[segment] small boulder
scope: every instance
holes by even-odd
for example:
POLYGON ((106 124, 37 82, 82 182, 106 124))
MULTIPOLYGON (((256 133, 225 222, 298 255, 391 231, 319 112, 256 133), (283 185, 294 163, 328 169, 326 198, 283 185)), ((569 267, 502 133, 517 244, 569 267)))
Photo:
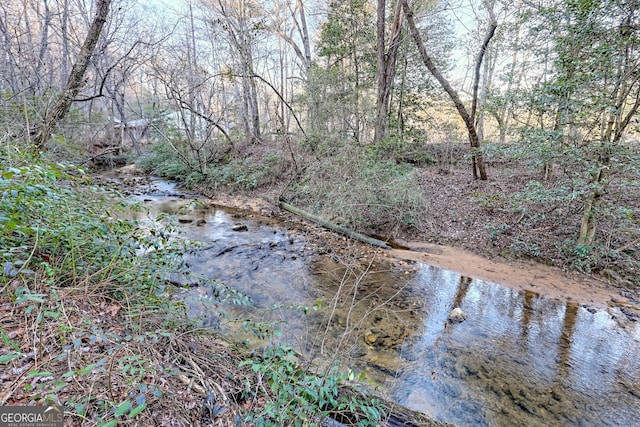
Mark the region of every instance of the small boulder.
POLYGON ((247 225, 243 224, 235 224, 232 226, 232 230, 238 232, 248 231, 248 229, 247 225))
POLYGON ((129 164, 118 169, 119 174, 132 175, 137 175, 141 173, 140 169, 138 168, 136 164, 129 164))
POLYGON ((465 312, 463 312, 461 308, 457 307, 456 307, 449 313, 448 318, 449 322, 454 323, 458 323, 463 322, 466 318, 467 316, 465 312))
POLYGON ((378 339, 377 335, 370 331, 366 333, 365 332, 364 338, 365 342, 369 345, 371 345, 375 343, 378 339))

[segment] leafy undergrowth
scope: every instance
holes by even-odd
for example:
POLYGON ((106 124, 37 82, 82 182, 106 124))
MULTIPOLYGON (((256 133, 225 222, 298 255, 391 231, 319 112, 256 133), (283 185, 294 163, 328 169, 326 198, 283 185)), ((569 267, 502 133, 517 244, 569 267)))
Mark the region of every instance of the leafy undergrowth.
POLYGON ((5 369, 0 379, 4 392, 0 399, 5 405, 32 405, 59 404, 65 406, 65 425, 94 425, 109 426, 118 424, 135 425, 209 425, 213 417, 218 425, 235 425, 234 418, 241 415, 242 407, 237 403, 230 403, 230 396, 239 395, 243 389, 243 379, 250 377, 237 367, 238 358, 226 343, 208 334, 171 330, 148 319, 131 319, 122 305, 104 296, 87 294, 84 290, 66 290, 56 293, 56 299, 42 294, 43 303, 35 299, 17 304, 5 297, 2 302, 3 362, 5 369), (204 405, 208 395, 210 404, 204 405))
MULTIPOLYGON (((528 157, 518 158, 508 151, 515 149, 509 145, 493 155, 488 167, 489 181, 473 181, 468 161, 464 159, 444 171, 433 168, 422 169, 418 179, 423 192, 430 195, 430 209, 423 221, 424 229, 418 240, 425 240, 464 248, 486 257, 499 257, 509 260, 528 259, 569 270, 602 277, 619 286, 635 289, 640 287, 640 261, 638 243, 640 239, 640 191, 636 172, 618 170, 610 174, 607 190, 597 210, 597 231, 593 244, 577 244, 584 204, 589 188, 585 183, 590 175, 582 169, 569 163, 556 163, 552 175, 545 178, 543 168, 528 157)), ((416 239, 415 233, 403 237, 416 239)), ((640 154, 634 153, 633 158, 638 159, 640 154)))
POLYGON ((49 163, 6 149, 0 153, 4 165, 0 176, 0 255, 3 268, 0 287, 0 405, 62 405, 65 409, 65 425, 83 426, 146 425, 168 426, 319 425, 328 415, 341 415, 355 425, 379 425, 384 414, 376 400, 357 393, 344 393, 352 378, 330 369, 320 376, 310 374, 289 348, 277 347, 252 358, 248 352, 221 339, 210 329, 205 330, 186 317, 184 307, 169 297, 171 290, 163 278, 179 269, 188 243, 176 236, 170 223, 141 224, 127 219, 118 202, 85 179, 82 170, 49 163))

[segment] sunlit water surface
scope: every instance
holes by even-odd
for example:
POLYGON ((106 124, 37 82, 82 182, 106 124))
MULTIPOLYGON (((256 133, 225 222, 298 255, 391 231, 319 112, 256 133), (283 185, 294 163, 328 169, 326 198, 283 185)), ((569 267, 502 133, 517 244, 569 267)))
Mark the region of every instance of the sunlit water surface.
POLYGON ((173 185, 158 181, 151 192, 140 196, 153 212, 178 213, 184 237, 202 242, 202 246, 187 257, 190 271, 246 293, 256 305, 251 309, 216 304, 215 284, 186 289, 180 292, 192 316, 201 318, 205 325, 238 329, 234 318, 270 321, 284 334, 280 339, 289 342, 309 360, 330 362, 336 354, 348 366, 366 373, 388 397, 412 409, 426 413, 436 419, 464 426, 640 425, 640 328, 617 309, 596 310, 466 277, 426 265, 417 265, 412 274, 364 258, 356 265, 329 254, 322 257, 311 256, 308 240, 301 234, 272 223, 221 209, 199 207, 178 211, 186 200, 176 197, 173 185), (467 315, 466 322, 451 324, 446 318, 453 307, 460 307, 467 315), (248 231, 233 231, 238 224, 246 225, 248 231), (228 314, 224 319, 219 316, 221 310, 228 314))

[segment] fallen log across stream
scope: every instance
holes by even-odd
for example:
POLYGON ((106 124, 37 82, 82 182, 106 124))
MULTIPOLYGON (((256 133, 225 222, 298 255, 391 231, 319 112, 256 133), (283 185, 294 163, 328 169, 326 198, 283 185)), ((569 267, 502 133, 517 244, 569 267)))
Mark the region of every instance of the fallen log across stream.
POLYGON ((391 249, 390 245, 382 240, 376 239, 354 231, 342 226, 330 222, 310 213, 285 202, 279 201, 275 201, 266 197, 264 199, 273 204, 283 209, 312 221, 324 227, 337 232, 358 241, 377 247, 385 249, 391 249))

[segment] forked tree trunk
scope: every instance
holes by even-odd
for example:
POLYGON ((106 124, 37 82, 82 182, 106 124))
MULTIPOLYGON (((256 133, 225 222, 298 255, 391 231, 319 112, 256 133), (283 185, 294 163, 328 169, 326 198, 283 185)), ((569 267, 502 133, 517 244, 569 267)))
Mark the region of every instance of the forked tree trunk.
POLYGON ((70 106, 84 84, 84 76, 89 64, 104 25, 108 16, 111 0, 98 0, 96 12, 92 23, 90 27, 77 59, 73 66, 62 93, 58 96, 53 105, 47 112, 41 122, 31 129, 30 133, 32 142, 37 149, 42 149, 50 137, 58 122, 68 113, 70 106))
MULTIPOLYGON (((413 11, 409 6, 407 0, 402 0, 402 7, 413 38, 424 63, 429 71, 440 84, 452 100, 460 116, 465 124, 467 130, 472 152, 473 166, 473 173, 474 179, 487 180, 487 176, 482 154, 479 152, 480 142, 476 129, 473 116, 467 110, 464 104, 457 93, 452 87, 449 82, 438 69, 426 50, 420 34, 413 18, 413 11)), ((482 49, 486 48, 487 39, 482 49)), ((492 35, 495 29, 490 34, 492 35)))

